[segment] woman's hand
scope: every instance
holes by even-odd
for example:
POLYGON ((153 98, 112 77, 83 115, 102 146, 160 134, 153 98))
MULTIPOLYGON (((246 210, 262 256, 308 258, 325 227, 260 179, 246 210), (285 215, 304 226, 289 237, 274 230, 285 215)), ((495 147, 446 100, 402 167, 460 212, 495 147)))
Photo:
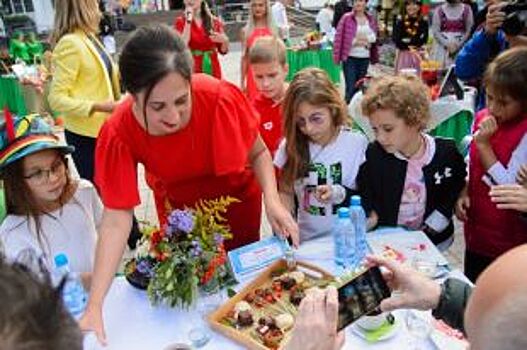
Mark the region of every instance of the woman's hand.
POLYGON ((98 340, 101 345, 106 346, 107 344, 106 334, 105 333, 101 307, 95 306, 92 307, 89 303, 85 312, 79 321, 79 326, 83 332, 94 332, 98 340))
POLYGON ((496 203, 498 209, 508 209, 515 210, 527 213, 527 188, 524 187, 518 184, 513 184, 511 185, 504 185, 492 186, 489 194, 492 202, 496 203))
POLYGON ((272 228, 274 232, 278 233, 283 237, 291 237, 294 247, 299 247, 299 231, 298 226, 291 214, 285 207, 281 202, 279 198, 275 200, 266 201, 265 205, 267 217, 272 228))
POLYGON ((223 33, 212 31, 209 36, 212 41, 219 44, 224 44, 229 42, 229 40, 227 36, 223 33))
POLYGON ((113 101, 97 102, 92 105, 91 113, 95 112, 112 113, 115 108, 117 104, 117 102, 113 101))
POLYGON ((417 271, 405 265, 400 264, 394 261, 376 256, 368 256, 367 261, 368 265, 373 266, 377 265, 385 268, 387 271, 383 273, 383 277, 391 290, 396 291, 392 296, 382 301, 380 307, 383 312, 386 312, 402 308, 411 308, 421 310, 426 310, 435 309, 438 305, 441 292, 441 286, 417 271))

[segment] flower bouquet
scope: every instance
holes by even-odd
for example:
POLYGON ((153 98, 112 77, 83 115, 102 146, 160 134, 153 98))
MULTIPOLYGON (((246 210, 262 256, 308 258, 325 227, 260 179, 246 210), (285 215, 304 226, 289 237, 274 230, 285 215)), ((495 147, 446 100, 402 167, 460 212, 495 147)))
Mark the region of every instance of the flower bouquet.
POLYGON ((232 237, 224 217, 229 205, 239 200, 229 197, 222 197, 214 200, 200 200, 193 209, 174 210, 167 216, 167 224, 161 229, 150 227, 145 229, 134 258, 127 262, 125 269, 125 274, 129 282, 136 287, 147 290, 149 298, 154 305, 163 303, 173 307, 181 307, 186 308, 192 305, 196 299, 200 290, 206 292, 213 293, 236 282, 230 266, 227 260, 227 256, 223 241, 232 237))

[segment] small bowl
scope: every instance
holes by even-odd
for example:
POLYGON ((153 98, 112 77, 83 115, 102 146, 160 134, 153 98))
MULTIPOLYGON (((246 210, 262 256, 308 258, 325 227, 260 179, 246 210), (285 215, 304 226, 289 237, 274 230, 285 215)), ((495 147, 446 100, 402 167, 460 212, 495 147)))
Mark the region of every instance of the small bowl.
POLYGON ((364 316, 357 320, 356 323, 360 328, 370 331, 378 328, 382 326, 386 320, 386 314, 384 313, 380 313, 380 314, 373 316, 364 316))

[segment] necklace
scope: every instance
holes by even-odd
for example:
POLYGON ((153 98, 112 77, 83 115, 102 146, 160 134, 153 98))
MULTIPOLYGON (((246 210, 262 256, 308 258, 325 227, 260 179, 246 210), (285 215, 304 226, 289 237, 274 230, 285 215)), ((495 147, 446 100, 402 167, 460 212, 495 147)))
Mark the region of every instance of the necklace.
POLYGON ((417 35, 419 24, 419 18, 411 18, 407 15, 404 16, 404 21, 403 23, 405 28, 405 32, 411 37, 415 37, 417 35))

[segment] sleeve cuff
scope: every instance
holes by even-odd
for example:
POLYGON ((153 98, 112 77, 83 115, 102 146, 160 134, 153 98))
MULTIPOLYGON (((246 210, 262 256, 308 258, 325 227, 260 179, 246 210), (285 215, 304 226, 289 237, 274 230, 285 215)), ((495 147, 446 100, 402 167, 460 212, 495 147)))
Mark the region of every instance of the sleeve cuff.
POLYGON ((472 287, 466 283, 454 278, 448 278, 441 286, 441 293, 439 302, 437 308, 431 311, 434 318, 441 319, 451 326, 464 332, 464 313, 466 305, 472 291, 472 287))
POLYGON ((437 210, 434 210, 427 218, 425 221, 425 224, 432 229, 437 232, 441 232, 447 228, 450 222, 450 220, 437 210))
POLYGON ((503 184, 514 183, 514 179, 513 177, 511 182, 511 177, 507 170, 500 162, 496 162, 487 170, 487 174, 491 177, 494 183, 499 185, 503 184))

